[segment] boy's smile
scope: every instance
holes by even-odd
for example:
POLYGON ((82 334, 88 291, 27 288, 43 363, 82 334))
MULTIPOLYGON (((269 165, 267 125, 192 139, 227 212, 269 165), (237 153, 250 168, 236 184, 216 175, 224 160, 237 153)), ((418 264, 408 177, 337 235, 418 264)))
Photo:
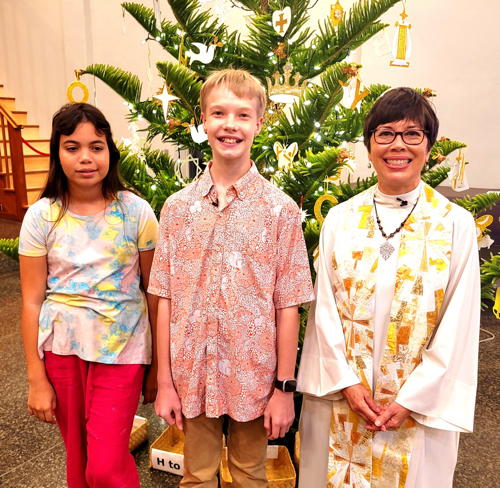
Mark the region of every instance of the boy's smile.
POLYGON ((259 133, 263 120, 258 113, 258 100, 249 98, 240 98, 227 87, 220 86, 214 88, 207 97, 202 118, 212 152, 214 163, 218 163, 246 166, 250 161, 250 150, 255 136, 259 133))

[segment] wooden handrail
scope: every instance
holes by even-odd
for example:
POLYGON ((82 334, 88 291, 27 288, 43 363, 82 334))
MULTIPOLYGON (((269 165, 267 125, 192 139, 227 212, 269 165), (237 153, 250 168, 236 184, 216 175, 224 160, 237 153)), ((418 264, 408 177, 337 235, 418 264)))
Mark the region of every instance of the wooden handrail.
POLYGON ((0 102, 0 118, 2 130, 4 150, 2 156, 2 162, 1 166, 3 181, 0 190, 1 201, 0 202, 0 215, 9 218, 14 218, 21 221, 28 206, 27 196, 26 179, 21 132, 23 128, 23 124, 18 124, 9 110, 0 102), (6 133, 8 134, 8 140, 5 139, 6 133))
POLYGON ((11 126, 16 129, 22 129, 23 125, 22 124, 18 124, 11 112, 3 105, 0 100, 0 111, 8 121, 11 126))

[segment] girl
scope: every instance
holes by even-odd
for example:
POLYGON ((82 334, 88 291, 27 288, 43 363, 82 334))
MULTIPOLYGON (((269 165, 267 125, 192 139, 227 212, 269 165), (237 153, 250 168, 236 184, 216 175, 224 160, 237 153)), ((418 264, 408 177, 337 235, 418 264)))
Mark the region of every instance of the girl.
MULTIPOLYGON (((128 450, 128 443, 145 371, 152 358, 151 336, 155 334, 156 304, 153 297, 144 293, 148 285, 150 268, 157 236, 157 222, 151 206, 121 185, 118 169, 120 154, 113 141, 109 123, 98 109, 88 104, 64 105, 54 116, 50 146, 50 169, 47 183, 40 200, 29 208, 22 225, 19 248, 22 296, 22 331, 29 383, 28 408, 30 414, 45 422, 58 423, 67 451, 67 479, 69 488, 140 487, 133 457, 128 450)), ((156 370, 154 366, 147 371, 143 389, 145 403, 155 401, 156 370)))

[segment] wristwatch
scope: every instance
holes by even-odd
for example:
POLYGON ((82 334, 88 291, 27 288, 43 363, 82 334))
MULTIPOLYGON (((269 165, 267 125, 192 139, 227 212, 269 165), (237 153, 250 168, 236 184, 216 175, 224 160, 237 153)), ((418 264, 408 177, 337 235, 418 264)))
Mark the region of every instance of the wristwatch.
POLYGON ((277 379, 275 379, 274 385, 275 387, 283 392, 295 392, 296 390, 297 383, 295 379, 288 379, 281 381, 277 379))

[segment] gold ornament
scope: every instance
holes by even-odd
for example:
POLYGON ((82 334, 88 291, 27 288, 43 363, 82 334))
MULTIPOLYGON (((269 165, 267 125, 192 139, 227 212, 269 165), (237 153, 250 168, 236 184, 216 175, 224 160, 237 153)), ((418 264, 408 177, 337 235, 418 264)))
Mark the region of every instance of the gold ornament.
POLYGON ((283 43, 279 43, 277 47, 273 49, 273 52, 281 59, 287 58, 286 57, 285 49, 286 45, 283 41, 283 43))
POLYGON ((411 39, 409 31, 411 27, 407 20, 408 15, 406 14, 405 7, 400 15, 402 20, 396 23, 397 30, 394 37, 393 46, 393 58, 390 62, 390 66, 401 67, 409 67, 410 63, 409 58, 411 54, 411 39))
POLYGON ((85 84, 80 81, 80 77, 84 70, 75 70, 76 81, 74 81, 68 86, 67 91, 67 96, 68 100, 72 103, 86 103, 89 97, 89 93, 88 89, 85 84), (76 88, 80 88, 82 91, 82 96, 80 100, 75 100, 73 96, 73 90, 76 88))
POLYGON ((497 287, 496 290, 495 302, 493 307, 493 311, 496 318, 499 319, 500 319, 500 287, 497 287))
POLYGON ((279 72, 275 72, 272 77, 274 81, 274 84, 270 78, 266 78, 269 98, 276 103, 292 103, 298 99, 305 88, 307 82, 303 81, 301 85, 299 81, 301 77, 300 73, 296 72, 293 77, 294 84, 290 86, 290 80, 293 67, 290 63, 286 63, 284 67, 284 83, 281 82, 281 76, 279 72))
POLYGON ((339 0, 337 0, 335 4, 336 5, 331 5, 330 10, 330 19, 333 26, 336 27, 338 26, 344 14, 344 9, 340 3, 339 0))
MULTIPOLYGON (((361 81, 358 75, 356 80, 355 91, 353 99, 349 108, 353 110, 360 101, 370 94, 370 90, 365 87, 361 92, 361 81)), ((345 89, 352 90, 350 87, 350 83, 345 83, 340 80, 339 82, 345 89)), ((348 98, 350 102, 350 95, 348 93, 348 98)))
POLYGON ((339 202, 338 201, 334 196, 328 194, 324 194, 317 199, 314 206, 314 213, 315 217, 318 222, 323 223, 324 219, 324 218, 321 211, 322 206, 325 201, 328 201, 335 205, 339 202))
POLYGON ((424 88, 422 92, 422 95, 427 98, 435 97, 436 95, 436 93, 430 88, 424 88))

